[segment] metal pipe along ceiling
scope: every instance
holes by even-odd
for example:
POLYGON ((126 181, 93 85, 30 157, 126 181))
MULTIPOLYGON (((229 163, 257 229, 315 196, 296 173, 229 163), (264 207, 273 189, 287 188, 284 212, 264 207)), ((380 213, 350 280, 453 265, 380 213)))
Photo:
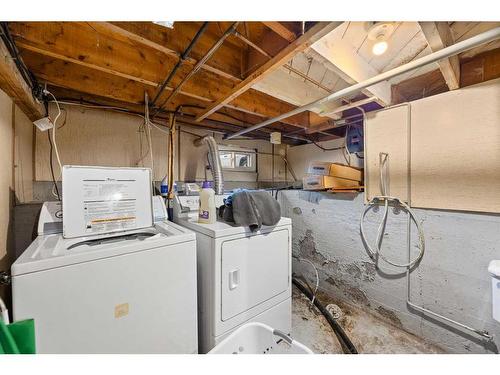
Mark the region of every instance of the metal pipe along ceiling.
POLYGON ((178 94, 183 85, 196 73, 197 73, 206 62, 219 48, 227 38, 230 35, 235 31, 239 23, 240 22, 234 22, 214 44, 210 49, 196 64, 193 68, 181 81, 162 104, 157 107, 163 108, 174 96, 178 94))
MULTIPOLYGON (((154 98, 150 104, 152 106, 154 106, 156 102, 172 79, 178 69, 185 60, 189 55, 194 46, 205 31, 208 26, 209 22, 204 22, 183 53, 179 57, 178 61, 165 80, 160 86, 160 88, 154 98)), ((153 114, 154 118, 158 112, 158 110, 153 114)))
POLYGON ((328 95, 322 98, 288 112, 269 119, 225 137, 225 139, 231 139, 292 116, 314 108, 333 100, 339 99, 357 92, 363 89, 394 77, 408 72, 437 61, 451 56, 456 55, 465 51, 500 38, 500 27, 498 27, 452 45, 411 62, 385 72, 341 90, 328 95))

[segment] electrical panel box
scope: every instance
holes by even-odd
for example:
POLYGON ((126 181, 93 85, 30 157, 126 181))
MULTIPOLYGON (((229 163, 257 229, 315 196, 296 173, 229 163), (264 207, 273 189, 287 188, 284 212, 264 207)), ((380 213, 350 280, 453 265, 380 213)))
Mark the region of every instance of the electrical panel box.
POLYGON ((149 227, 153 225, 151 170, 147 168, 117 168, 73 166, 63 166, 62 179, 63 195, 62 199, 63 221, 63 234, 64 238, 70 238, 125 231, 149 227))
POLYGON ((348 129, 346 139, 347 144, 346 145, 349 152, 353 153, 364 152, 364 134, 362 125, 351 125, 348 129))

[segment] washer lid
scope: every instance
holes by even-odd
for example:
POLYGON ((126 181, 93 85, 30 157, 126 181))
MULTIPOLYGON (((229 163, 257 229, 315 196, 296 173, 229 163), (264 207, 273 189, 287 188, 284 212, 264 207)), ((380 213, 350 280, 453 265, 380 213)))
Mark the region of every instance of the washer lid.
POLYGON ((500 277, 500 260, 492 260, 489 264, 488 270, 490 274, 496 277, 500 277))
POLYGON ((260 230, 253 232, 247 227, 236 226, 222 221, 217 221, 211 224, 206 224, 198 223, 198 216, 192 217, 193 216, 185 218, 179 218, 176 222, 182 226, 186 227, 193 231, 201 233, 213 238, 240 234, 243 235, 254 235, 263 232, 268 232, 274 229, 274 228, 286 225, 291 225, 291 219, 283 217, 280 220, 275 226, 262 226, 260 230))
POLYGON ((189 241, 195 241, 195 234, 192 232, 173 223, 158 223, 153 227, 106 235, 92 236, 70 239, 63 238, 62 234, 39 236, 34 241, 12 265, 11 272, 13 276, 81 263, 147 250, 163 247, 189 241))

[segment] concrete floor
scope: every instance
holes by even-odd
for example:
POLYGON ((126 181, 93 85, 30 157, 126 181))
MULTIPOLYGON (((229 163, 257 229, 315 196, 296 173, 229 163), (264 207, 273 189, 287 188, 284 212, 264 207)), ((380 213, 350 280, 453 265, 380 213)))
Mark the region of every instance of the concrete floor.
MULTIPOLYGON (((384 353, 388 354, 395 353, 445 353, 442 349, 425 341, 390 324, 365 311, 338 303, 342 313, 338 321, 351 339, 359 353, 384 353)), ((341 347, 328 322, 316 308, 311 308, 309 300, 305 297, 294 286, 293 291, 292 314, 292 337, 307 346, 315 353, 328 354, 338 354, 342 353, 341 347)), ((325 306, 334 301, 328 301, 326 296, 322 295, 318 297, 325 306)))

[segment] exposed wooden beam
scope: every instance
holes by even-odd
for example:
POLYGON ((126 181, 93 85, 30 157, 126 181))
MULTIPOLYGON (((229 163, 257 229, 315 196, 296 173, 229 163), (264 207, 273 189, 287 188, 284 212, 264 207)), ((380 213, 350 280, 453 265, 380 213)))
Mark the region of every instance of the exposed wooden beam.
MULTIPOLYGON (((342 106, 336 108, 328 113, 322 114, 323 115, 329 115, 329 116, 340 113, 344 111, 364 105, 373 102, 374 98, 370 97, 346 104, 342 106)), ((306 129, 306 134, 310 134, 327 130, 337 127, 334 121, 330 121, 332 122, 326 123, 318 124, 314 126, 310 126, 310 127, 306 129)))
MULTIPOLYGON (((90 95, 133 104, 142 104, 144 90, 152 95, 155 87, 147 86, 139 82, 112 75, 80 65, 76 66, 65 61, 23 50, 26 63, 39 79, 55 86, 73 90, 90 95)), ((263 118, 272 117, 296 107, 254 90, 250 90, 228 105, 229 108, 263 118)), ((186 91, 182 91, 178 99, 171 103, 168 109, 172 109, 182 104, 189 104, 193 103, 202 106, 202 110, 208 106, 220 89, 224 89, 214 77, 202 77, 200 81, 187 83, 186 91)), ((309 117, 307 112, 288 119, 282 123, 304 128, 309 127, 309 117)), ((165 95, 172 90, 169 86, 165 95)), ((226 91, 231 88, 227 86, 226 91)), ((197 114, 200 110, 193 112, 197 114)))
MULTIPOLYGON (((326 92, 332 91, 327 87, 323 85, 319 82, 310 77, 306 74, 288 64, 282 66, 289 71, 293 73, 310 82, 316 86, 322 89, 326 92)), ((269 59, 273 58, 270 54, 258 45, 251 41, 249 39, 237 32, 234 35, 244 42, 247 46, 251 47, 262 55, 269 59)))
MULTIPOLYGON (((178 117, 179 123, 206 129, 231 133, 244 127, 252 125, 261 120, 258 118, 250 118, 253 116, 241 116, 240 112, 236 117, 243 117, 240 121, 221 113, 216 113, 208 119, 200 123, 194 121, 195 112, 190 108, 186 107, 178 117)), ((93 106, 94 104, 109 107, 109 106, 123 109, 139 115, 143 115, 143 105, 124 102, 106 98, 98 97, 86 94, 70 89, 49 85, 49 89, 56 97, 61 98, 65 101, 72 101, 80 104, 93 106)), ((265 128, 259 134, 255 134, 256 138, 269 140, 269 133, 274 130, 265 128)), ((160 113, 155 122, 161 123, 169 118, 166 113, 160 113)), ((291 138, 284 138, 282 142, 292 144, 297 144, 297 141, 291 138)), ((278 126, 276 129, 285 133, 290 132, 289 128, 280 129, 278 126)))
POLYGON ((326 113, 321 113, 321 115, 332 115, 338 113, 340 113, 349 109, 355 108, 372 102, 376 99, 372 97, 368 98, 363 99, 353 102, 352 102, 336 108, 326 113))
MULTIPOLYGON (((97 31, 107 35, 109 35, 119 40, 126 41, 130 43, 142 45, 154 49, 171 56, 179 57, 180 53, 170 48, 164 43, 160 43, 140 35, 136 29, 132 29, 134 25, 129 25, 130 29, 126 29, 124 25, 118 25, 108 22, 91 22, 88 24, 97 31)), ((208 63, 202 65, 203 69, 235 81, 240 81, 241 79, 234 74, 229 73, 208 63)), ((198 61, 197 59, 191 57, 187 57, 186 62, 194 66, 198 61)))
MULTIPOLYGON (((393 94, 393 103, 395 104, 419 99, 448 91, 448 87, 440 70, 438 69, 432 71, 409 79, 392 86, 393 94)), ((500 47, 495 50, 491 50, 477 55, 472 58, 461 61, 460 87, 464 87, 476 84, 490 80, 500 78, 500 47)))
MULTIPOLYGON (((157 86, 145 85, 142 79, 133 79, 123 74, 113 74, 104 66, 104 61, 96 60, 94 55, 91 59, 85 59, 85 64, 78 63, 76 58, 67 58, 59 59, 60 53, 56 56, 52 53, 46 53, 38 48, 21 49, 28 65, 39 78, 52 84, 77 89, 82 92, 133 103, 141 103, 143 99, 143 93, 145 89, 153 89, 157 86)), ((199 71, 196 80, 190 80, 180 92, 184 99, 193 98, 203 102, 205 106, 216 99, 219 94, 229 92, 233 87, 231 82, 206 71, 199 71)), ((279 110, 286 111, 294 108, 290 105, 252 89, 249 96, 244 96, 231 105, 240 111, 257 115, 263 117, 269 117, 277 115, 279 110)), ((306 115, 290 119, 285 122, 295 126, 307 127, 306 115)), ((173 81, 171 87, 167 87, 165 95, 169 94, 180 78, 188 72, 190 67, 186 66, 180 69, 180 76, 173 81)), ((80 52, 85 54, 90 51, 80 50, 80 52)), ((108 61, 113 66, 114 62, 108 61)))
MULTIPOLYGON (((263 81, 261 81, 254 85, 252 90, 256 90, 292 104, 297 105, 307 104, 304 99, 312 100, 312 98, 321 96, 321 94, 331 92, 331 90, 299 70, 286 63, 283 68, 294 74, 282 74, 281 69, 275 71, 263 81), (306 81, 310 82, 313 86, 305 82, 306 81), (303 80, 298 79, 300 76, 303 80)), ((257 67, 275 55, 286 46, 286 42, 275 33, 267 30, 263 35, 259 45, 240 34, 236 36, 253 49, 249 52, 258 52, 258 57, 251 53, 248 54, 247 64, 253 66, 257 67), (264 61, 260 60, 264 56, 264 61)), ((317 115, 313 112, 309 112, 308 116, 309 122, 309 126, 314 126, 323 123, 329 126, 329 119, 317 115)), ((329 108, 342 105, 341 101, 329 103, 329 108)), ((333 116, 334 119, 339 116, 333 116)))
POLYGON ((411 101, 438 94, 448 91, 448 88, 442 74, 438 68, 434 70, 412 78, 405 80, 392 86, 393 105, 394 104, 411 101))
MULTIPOLYGON (((156 86, 176 62, 177 58, 153 49, 135 45, 98 33, 86 23, 72 22, 36 22, 32 23, 10 23, 10 30, 15 39, 17 46, 44 55, 53 57, 82 66, 98 70, 149 85, 156 86)), ((75 70, 80 67, 71 65, 75 70)))
MULTIPOLYGON (((275 71, 264 80, 254 85, 254 89, 258 90, 262 92, 297 106, 304 105, 321 98, 333 90, 328 90, 326 91, 295 74, 291 74, 286 70, 282 68, 275 71)), ((321 122, 327 122, 329 117, 336 119, 340 118, 340 116, 335 114, 329 115, 322 115, 318 109, 313 111, 324 117, 321 122)), ((334 102, 329 103, 329 108, 343 105, 342 101, 339 100, 334 102)))
POLYGON ((467 86, 494 79, 500 78, 500 48, 484 52, 462 62, 461 65, 461 87, 467 86))
POLYGON ((276 33, 286 40, 291 43, 292 42, 296 39, 296 37, 295 33, 290 30, 282 24, 279 22, 262 22, 263 24, 276 33))
POLYGON ((11 97, 14 102, 26 115, 32 122, 43 117, 45 113, 43 106, 34 99, 30 88, 23 78, 4 43, 0 39, 0 87, 7 95, 11 97))
MULTIPOLYGON (((328 88, 301 71, 293 67, 289 63, 282 66, 289 72, 287 74, 282 68, 275 71, 264 80, 259 82, 253 86, 254 89, 296 105, 302 105, 322 96, 326 93, 330 93, 332 89, 328 88)), ((240 39, 256 51, 267 59, 271 59, 273 55, 277 54, 282 47, 276 43, 276 39, 272 37, 276 35, 273 31, 264 34, 261 41, 262 47, 242 36, 240 39), (264 46, 269 52, 265 51, 264 46)), ((326 118, 315 115, 312 111, 309 116, 310 120, 309 125, 312 126, 323 122, 325 126, 330 126, 330 121, 326 118)), ((330 109, 343 105, 341 100, 329 103, 328 108, 330 109)), ((334 114, 334 115, 328 116, 338 120, 339 116, 334 114)), ((256 56, 253 56, 254 61, 256 56)), ((248 56, 252 59, 251 55, 248 56)))
MULTIPOLYGON (((142 103, 144 90, 149 91, 156 87, 155 82, 160 80, 161 76, 174 65, 176 58, 148 48, 141 48, 108 35, 98 34, 86 23, 57 23, 11 23, 11 30, 29 68, 41 79, 55 85, 76 89, 83 93, 134 103, 142 103)), ((181 93, 179 104, 193 100, 200 102, 206 107, 209 103, 230 92, 234 86, 234 80, 230 80, 206 70, 200 70, 195 79, 187 82, 181 93)), ((255 90, 251 89, 226 105, 227 107, 245 113, 265 118, 272 117, 296 108, 290 104, 255 90)), ((282 122, 297 127, 306 128, 312 124, 323 123, 325 119, 313 114, 304 113, 285 120, 282 122)), ((166 96, 179 81, 192 68, 188 63, 179 69, 179 77, 175 77, 167 91, 166 96)))
POLYGON ((251 47, 257 51, 264 56, 266 56, 268 58, 272 58, 272 57, 268 52, 263 49, 258 45, 237 31, 236 31, 234 35, 239 39, 244 42, 247 46, 251 47))
MULTIPOLYGON (((338 33, 331 33, 317 43, 315 43, 311 48, 324 58, 329 64, 331 69, 345 81, 351 84, 355 84, 381 73, 374 68, 357 53, 355 48, 349 43, 343 40, 338 33)), ((366 96, 374 96, 379 104, 383 106, 391 105, 391 85, 387 82, 382 82, 362 90, 366 96)))
MULTIPOLYGON (((435 52, 453 44, 454 42, 451 30, 447 22, 418 22, 432 52, 435 52)), ((454 90, 460 88, 460 64, 458 54, 439 61, 438 64, 449 89, 454 90)))
POLYGON ((84 60, 76 59, 69 56, 58 53, 42 48, 20 41, 15 44, 20 48, 25 49, 34 52, 38 53, 42 55, 51 57, 83 66, 127 79, 139 82, 153 87, 157 87, 159 83, 151 81, 125 73, 120 72, 120 71, 91 63, 89 63, 84 60))
POLYGON ((248 77, 238 84, 235 87, 229 94, 224 96, 211 105, 208 110, 201 114, 195 121, 200 121, 230 102, 250 88, 254 84, 283 65, 297 53, 307 48, 341 24, 340 22, 318 22, 302 35, 288 45, 277 54, 249 75, 248 77))

